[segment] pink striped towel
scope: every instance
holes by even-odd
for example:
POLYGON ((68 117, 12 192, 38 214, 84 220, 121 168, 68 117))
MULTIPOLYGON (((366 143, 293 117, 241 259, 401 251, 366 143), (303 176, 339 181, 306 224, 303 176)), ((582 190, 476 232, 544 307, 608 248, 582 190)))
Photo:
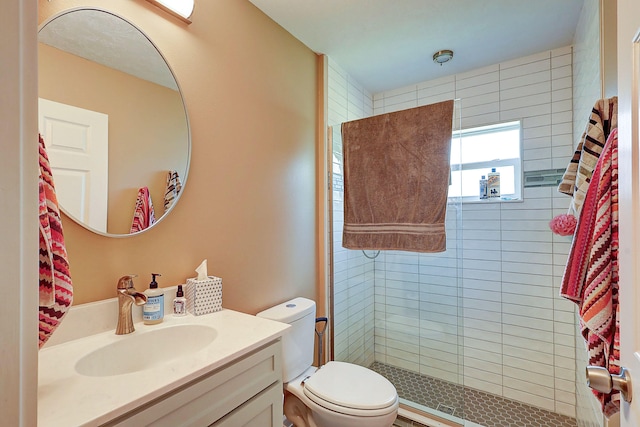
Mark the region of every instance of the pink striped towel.
POLYGON ((39 135, 39 165, 40 169, 39 182, 39 323, 39 347, 43 346, 62 320, 72 303, 73 291, 67 253, 64 240, 62 224, 51 170, 43 138, 39 135))
MULTIPOLYGON (((607 368, 610 373, 618 374, 620 370, 618 283, 618 254, 619 246, 618 223, 618 167, 617 130, 613 130, 604 147, 591 177, 591 183, 587 191, 562 281, 561 295, 575 302, 579 309, 581 332, 588 348, 588 364, 607 368)), ((619 392, 604 394, 594 391, 600 402, 604 413, 608 416, 619 411, 619 392)))
POLYGON ((144 230, 155 223, 155 219, 153 205, 148 187, 144 186, 139 189, 134 212, 130 233, 135 233, 144 230))

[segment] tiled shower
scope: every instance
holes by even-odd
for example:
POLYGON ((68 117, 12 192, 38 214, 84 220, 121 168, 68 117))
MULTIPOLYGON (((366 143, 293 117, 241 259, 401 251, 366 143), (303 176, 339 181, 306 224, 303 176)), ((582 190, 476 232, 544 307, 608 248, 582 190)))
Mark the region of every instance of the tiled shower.
MULTIPOLYGON (((550 218, 567 210, 569 198, 558 193, 554 186, 525 185, 523 202, 451 203, 447 215, 447 252, 435 254, 384 251, 377 255, 372 251, 350 251, 341 247, 342 201, 340 122, 396 111, 454 98, 459 99, 462 129, 513 120, 522 120, 523 164, 525 175, 563 171, 573 151, 572 47, 564 47, 477 70, 374 95, 367 93, 335 63, 329 59, 329 124, 333 126, 333 249, 334 359, 415 375, 515 402, 523 402, 552 413, 574 418, 576 401, 576 325, 573 304, 559 297, 559 285, 570 243, 569 238, 553 235, 548 228, 550 218)), ((464 415, 473 422, 464 409, 464 398, 457 408, 445 401, 436 414, 464 415)), ((437 409, 418 402, 418 407, 428 412, 437 409)))

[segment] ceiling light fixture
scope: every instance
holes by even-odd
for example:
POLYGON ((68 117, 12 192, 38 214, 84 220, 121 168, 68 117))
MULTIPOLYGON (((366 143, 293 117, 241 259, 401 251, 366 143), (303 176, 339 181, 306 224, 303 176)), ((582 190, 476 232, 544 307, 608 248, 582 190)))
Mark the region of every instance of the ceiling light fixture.
POLYGON ((190 18, 193 12, 195 0, 147 0, 165 11, 177 17, 183 21, 189 24, 191 23, 190 18))
POLYGON ((441 65, 446 62, 450 61, 453 57, 453 53, 454 54, 452 50, 441 50, 433 54, 433 61, 438 64, 441 65))

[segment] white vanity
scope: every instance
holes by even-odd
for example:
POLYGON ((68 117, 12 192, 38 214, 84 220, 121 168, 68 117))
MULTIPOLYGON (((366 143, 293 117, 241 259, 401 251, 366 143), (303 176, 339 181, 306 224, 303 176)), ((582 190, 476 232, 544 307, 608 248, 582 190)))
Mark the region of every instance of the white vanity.
POLYGON ((136 321, 136 331, 127 335, 116 336, 111 326, 118 314, 114 299, 73 308, 52 339, 39 354, 38 427, 98 426, 234 426, 282 426, 281 336, 287 325, 226 309, 209 315, 179 317, 167 316, 160 325, 146 325, 136 321), (110 330, 90 334, 106 327, 110 330))

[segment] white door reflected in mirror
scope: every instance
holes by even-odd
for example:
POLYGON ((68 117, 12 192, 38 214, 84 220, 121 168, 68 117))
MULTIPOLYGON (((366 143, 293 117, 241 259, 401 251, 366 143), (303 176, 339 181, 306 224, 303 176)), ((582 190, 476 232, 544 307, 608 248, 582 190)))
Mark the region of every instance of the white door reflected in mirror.
POLYGON ((108 169, 108 116, 105 114, 39 98, 39 128, 45 144, 57 190, 57 197, 60 205, 69 216, 100 232, 107 233, 108 169))

